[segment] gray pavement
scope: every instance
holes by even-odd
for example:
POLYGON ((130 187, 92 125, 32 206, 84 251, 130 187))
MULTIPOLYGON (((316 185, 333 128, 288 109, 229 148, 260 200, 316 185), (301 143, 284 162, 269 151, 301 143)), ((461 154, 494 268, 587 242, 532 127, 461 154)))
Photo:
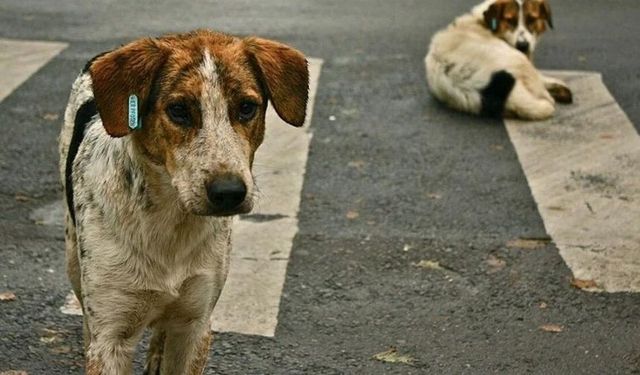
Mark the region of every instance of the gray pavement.
MULTIPOLYGON (((69 289, 64 272, 62 232, 57 226, 38 225, 29 218, 32 211, 59 199, 56 141, 61 116, 73 78, 91 55, 139 36, 207 27, 238 34, 257 34, 291 43, 310 56, 324 59, 311 127, 313 132, 299 215, 299 232, 294 240, 280 307, 279 325, 273 338, 226 333, 216 335, 208 372, 221 374, 456 373, 626 374, 640 372, 640 296, 633 294, 592 294, 570 287, 571 274, 547 234, 518 159, 502 122, 466 116, 445 109, 429 96, 424 79, 423 60, 430 34, 473 5, 474 1, 274 1, 158 2, 61 0, 55 2, 4 0, 0 3, 0 38, 67 42, 70 46, 1 102, 0 110, 0 290, 12 290, 17 300, 0 303, 0 370, 25 370, 32 374, 81 373, 81 330, 79 318, 60 314, 59 308, 69 289), (392 347, 416 360, 412 365, 378 362, 371 357, 392 347), (520 248, 509 242, 519 238, 534 239, 535 246, 520 248), (444 269, 416 267, 423 260, 437 260, 444 269), (550 324, 562 326, 562 333, 546 332, 539 327, 550 324)), ((535 60, 546 69, 588 70, 602 73, 606 85, 637 129, 640 122, 639 60, 640 6, 635 0, 552 0, 556 29, 545 37, 535 60)))

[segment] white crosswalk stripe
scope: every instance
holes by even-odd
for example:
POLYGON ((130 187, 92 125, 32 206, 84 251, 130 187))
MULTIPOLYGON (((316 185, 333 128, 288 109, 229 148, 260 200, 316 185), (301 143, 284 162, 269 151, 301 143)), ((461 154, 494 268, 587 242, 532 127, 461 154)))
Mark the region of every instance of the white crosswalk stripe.
POLYGON ((50 60, 67 47, 66 43, 38 41, 21 41, 4 39, 0 39, 0 75, 0 101, 4 100, 10 93, 50 60))
POLYGON ((611 292, 640 291, 640 183, 640 139, 633 125, 608 91, 599 73, 571 72, 548 72, 565 80, 573 90, 575 103, 569 106, 560 106, 554 118, 548 121, 529 123, 512 120, 505 121, 511 141, 514 145, 546 228, 576 278, 595 281, 598 287, 593 290, 611 292))

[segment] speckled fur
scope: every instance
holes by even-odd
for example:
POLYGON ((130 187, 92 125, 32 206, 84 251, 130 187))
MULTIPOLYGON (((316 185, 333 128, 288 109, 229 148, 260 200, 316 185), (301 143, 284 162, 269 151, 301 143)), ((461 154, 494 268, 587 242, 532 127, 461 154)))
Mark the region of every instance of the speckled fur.
MULTIPOLYGON (((237 212, 247 212, 252 208, 254 186, 251 168, 254 154, 262 139, 267 98, 276 108, 284 106, 269 93, 277 89, 288 91, 289 96, 298 96, 300 105, 288 108, 286 114, 304 120, 308 80, 306 61, 300 53, 278 43, 259 39, 241 39, 206 31, 137 41, 97 58, 89 70, 81 74, 73 85, 60 138, 60 172, 65 185, 65 165, 76 113, 82 104, 96 96, 95 88, 106 88, 109 99, 95 97, 101 114, 90 120, 74 161, 72 174, 75 223, 67 212, 65 236, 68 272, 73 288, 83 307, 87 374, 127 374, 132 372, 132 356, 145 326, 155 329, 146 369, 155 374, 201 374, 206 363, 210 338, 210 318, 228 273, 232 217, 214 215, 208 207, 205 183, 224 173, 239 176, 247 186, 247 198, 237 212), (132 134, 119 122, 121 110, 110 106, 127 106, 114 100, 122 96, 116 83, 94 81, 105 79, 99 70, 115 61, 125 65, 134 58, 138 65, 151 66, 159 55, 158 48, 163 52, 162 70, 165 77, 177 77, 172 81, 160 80, 155 106, 149 104, 141 132, 132 134), (281 68, 294 70, 307 80, 298 84, 305 89, 275 88, 261 78, 277 74, 262 66, 255 67, 245 55, 256 43, 266 47, 266 51, 282 54, 281 68), (196 127, 184 130, 167 121, 163 105, 179 93, 198 97, 195 106, 201 110, 196 127), (238 98, 249 95, 261 101, 258 115, 250 123, 238 124, 232 106, 237 105, 238 98)), ((143 101, 154 89, 147 87, 140 90, 143 101)), ((124 85, 135 87, 139 78, 133 76, 124 85)), ((127 73, 123 71, 110 71, 105 77, 127 73)), ((259 62, 264 57, 246 54, 259 62)))

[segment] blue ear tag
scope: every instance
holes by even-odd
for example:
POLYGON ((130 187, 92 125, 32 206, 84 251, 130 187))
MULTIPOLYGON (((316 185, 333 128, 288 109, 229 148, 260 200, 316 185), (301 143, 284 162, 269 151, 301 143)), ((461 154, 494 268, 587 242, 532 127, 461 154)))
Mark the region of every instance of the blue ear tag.
POLYGON ((491 20, 491 29, 492 31, 496 31, 498 27, 497 19, 493 18, 491 20))
POLYGON ((128 125, 131 130, 136 130, 141 129, 142 125, 141 117, 139 119, 139 112, 138 99, 136 95, 130 95, 128 103, 128 125))

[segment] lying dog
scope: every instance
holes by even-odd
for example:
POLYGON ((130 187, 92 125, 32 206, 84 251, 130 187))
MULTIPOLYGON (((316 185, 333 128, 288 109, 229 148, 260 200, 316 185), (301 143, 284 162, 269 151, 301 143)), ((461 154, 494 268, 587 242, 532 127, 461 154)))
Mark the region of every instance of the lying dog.
POLYGON ((552 27, 551 10, 546 0, 489 0, 473 8, 471 12, 458 18, 445 29, 434 35, 425 62, 429 86, 435 97, 458 110, 490 116, 510 116, 533 120, 547 119, 554 114, 556 101, 560 103, 572 103, 572 94, 569 88, 560 80, 545 76, 538 72, 531 61, 537 43, 547 24, 552 27))
POLYGON ((66 249, 69 277, 83 308, 87 374, 126 374, 132 372, 132 355, 145 327, 153 327, 145 372, 151 374, 201 374, 207 361, 211 337, 210 316, 225 282, 229 261, 232 215, 250 212, 256 191, 251 171, 255 151, 264 139, 266 102, 270 102, 280 117, 293 126, 303 126, 308 96, 308 73, 306 59, 301 53, 280 43, 257 38, 242 39, 202 30, 186 34, 139 40, 98 56, 89 62, 73 86, 60 138, 60 167, 68 208, 66 223, 66 249))

